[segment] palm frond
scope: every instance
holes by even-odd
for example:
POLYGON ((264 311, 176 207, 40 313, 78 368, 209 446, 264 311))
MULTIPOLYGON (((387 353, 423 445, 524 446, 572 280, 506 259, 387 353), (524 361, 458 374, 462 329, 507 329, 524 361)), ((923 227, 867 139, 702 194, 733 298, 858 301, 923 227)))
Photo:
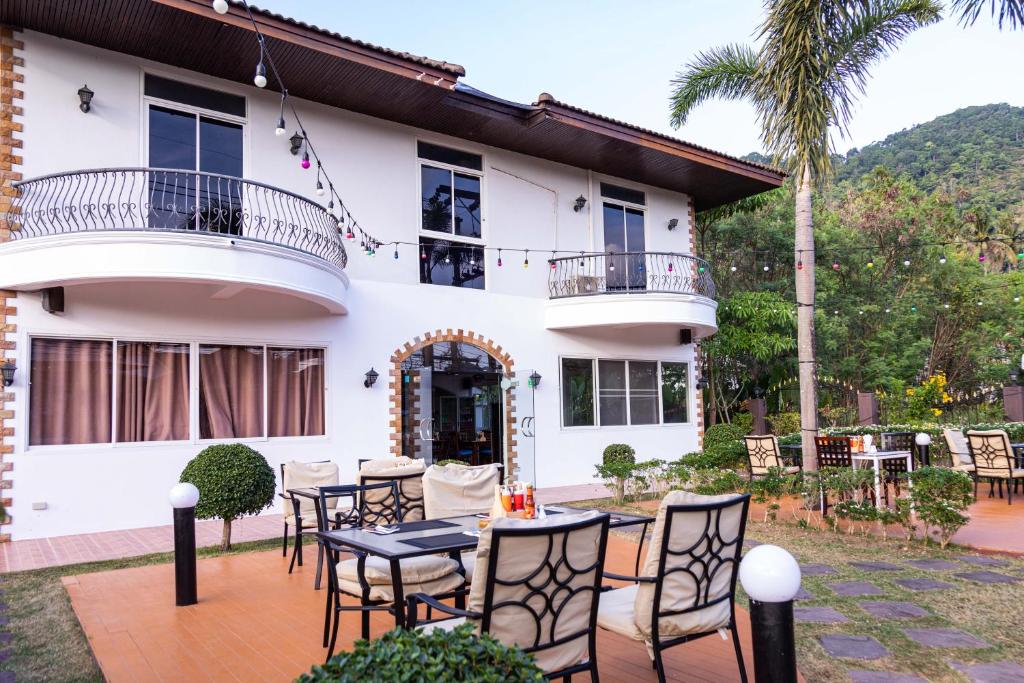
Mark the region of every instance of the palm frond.
POLYGON ((1024 2, 1019 0, 992 0, 955 0, 952 4, 952 11, 961 13, 959 21, 963 26, 970 26, 975 23, 987 3, 990 9, 990 16, 995 17, 998 3, 998 26, 1001 31, 1005 22, 1011 30, 1020 28, 1024 30, 1024 2))
POLYGON ((670 97, 671 109, 670 124, 676 128, 682 126, 694 108, 709 99, 715 98, 731 100, 749 99, 754 92, 753 80, 758 69, 757 53, 750 46, 734 44, 713 49, 699 54, 695 60, 691 62, 671 81, 672 93, 670 97))

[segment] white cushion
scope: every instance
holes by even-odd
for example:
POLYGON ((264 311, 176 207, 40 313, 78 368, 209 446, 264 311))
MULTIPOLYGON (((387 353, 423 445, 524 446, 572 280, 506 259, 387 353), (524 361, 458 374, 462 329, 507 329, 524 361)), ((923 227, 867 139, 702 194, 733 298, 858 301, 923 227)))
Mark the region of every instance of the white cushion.
MULTIPOLYGON (((404 595, 407 596, 413 593, 425 593, 429 595, 436 595, 456 590, 464 585, 463 578, 455 572, 435 580, 422 583, 403 582, 404 595)), ((388 584, 369 584, 369 598, 373 600, 386 601, 394 601, 394 591, 392 585, 388 584)), ((338 582, 342 592, 357 597, 362 595, 362 589, 358 581, 351 581, 339 577, 338 582)))
POLYGON ((976 469, 973 464, 956 464, 951 468, 954 470, 966 473, 973 473, 976 469))
MULTIPOLYGON (((339 484, 339 469, 336 463, 330 462, 318 462, 308 463, 292 461, 284 464, 282 485, 286 495, 289 489, 308 488, 324 486, 334 486, 339 484)), ((304 497, 296 497, 299 502, 300 513, 305 523, 306 517, 313 520, 312 526, 315 526, 317 501, 304 497)), ((291 498, 282 498, 284 516, 289 518, 294 516, 294 509, 291 498)), ((342 497, 327 500, 328 508, 333 510, 342 502, 349 499, 342 497)), ((294 523, 293 519, 288 523, 294 523)))
POLYGON ((461 559, 465 572, 467 583, 471 583, 473 579, 477 558, 477 551, 463 551, 461 554, 461 559))
POLYGON ((423 479, 423 492, 426 518, 432 519, 490 512, 494 497, 494 489, 500 478, 498 466, 493 464, 473 467, 456 464, 434 465, 426 469, 423 479))
POLYGON ((441 630, 447 632, 449 632, 466 623, 466 619, 462 617, 447 619, 424 625, 418 628, 425 633, 428 634, 436 630, 441 630))
POLYGON ((630 586, 601 593, 598 616, 598 626, 605 629, 635 640, 646 640, 644 636, 637 627, 634 609, 639 586, 635 584, 630 586))
POLYGON ((973 465, 966 438, 961 430, 955 429, 944 428, 943 433, 952 461, 954 465, 973 465))
MULTIPOLYGON (((425 465, 423 460, 410 458, 406 456, 398 456, 365 461, 360 467, 358 483, 379 483, 389 477, 400 477, 424 473, 425 465), (364 477, 373 476, 373 480, 366 482, 364 477)), ((421 501, 423 497, 423 489, 422 476, 399 480, 400 497, 406 500, 421 501)), ((372 519, 372 513, 380 509, 380 504, 385 503, 390 507, 394 502, 389 500, 390 492, 386 489, 366 491, 365 500, 372 519)), ((402 521, 414 521, 423 519, 423 512, 419 503, 414 507, 403 506, 402 521)))
MULTIPOLYGON (((458 565, 454 559, 431 555, 405 559, 400 562, 403 583, 424 583, 436 580, 455 573, 458 565)), ((390 562, 378 556, 368 556, 365 563, 364 572, 367 583, 373 585, 389 585, 392 581, 390 562)), ((348 559, 337 564, 337 572, 339 579, 358 582, 358 559, 348 559)))

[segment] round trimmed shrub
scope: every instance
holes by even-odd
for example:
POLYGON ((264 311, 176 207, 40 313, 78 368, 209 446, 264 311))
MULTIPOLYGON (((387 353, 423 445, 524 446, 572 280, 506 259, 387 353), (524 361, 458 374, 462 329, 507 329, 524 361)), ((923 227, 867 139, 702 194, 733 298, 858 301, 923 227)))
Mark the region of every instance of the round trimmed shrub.
POLYGON ((705 450, 711 449, 723 444, 742 443, 744 437, 747 433, 741 426, 734 424, 720 423, 707 427, 704 434, 703 443, 705 450))
POLYGON ((218 444, 207 447, 188 463, 182 472, 180 481, 192 483, 198 488, 200 495, 196 510, 196 516, 201 519, 221 518, 224 522, 221 550, 229 550, 231 546, 231 524, 233 520, 246 515, 255 515, 272 504, 275 496, 276 482, 274 472, 262 455, 250 447, 237 444, 218 444))
POLYGON ((400 681, 437 683, 494 682, 540 683, 545 678, 531 656, 514 647, 507 647, 486 633, 477 637, 471 624, 463 624, 449 633, 439 628, 427 634, 420 630, 395 629, 371 641, 358 640, 352 651, 339 653, 322 665, 314 665, 310 672, 299 677, 298 683, 360 683, 364 681, 400 681))
POLYGON ((603 461, 606 465, 615 460, 623 461, 622 460, 632 463, 636 462, 635 451, 629 444, 611 444, 603 450, 603 461))

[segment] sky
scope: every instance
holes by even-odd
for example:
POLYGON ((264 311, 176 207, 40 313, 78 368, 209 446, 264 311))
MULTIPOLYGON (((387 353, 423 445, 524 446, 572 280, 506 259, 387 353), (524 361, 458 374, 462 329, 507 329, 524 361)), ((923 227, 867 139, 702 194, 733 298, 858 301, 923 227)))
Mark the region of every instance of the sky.
MULTIPOLYGON (((543 91, 562 101, 737 156, 762 149, 753 109, 745 103, 712 101, 699 107, 683 127, 674 131, 668 123, 670 81, 678 71, 704 49, 731 43, 752 43, 763 14, 760 0, 617 0, 518 0, 511 2, 456 0, 378 0, 369 3, 350 0, 254 0, 255 5, 346 35, 386 47, 461 64, 468 74, 461 81, 505 99, 532 104, 543 91)), ((838 152, 883 139, 889 134, 963 107, 1002 102, 1024 107, 1024 31, 999 30, 987 15, 966 30, 951 18, 911 34, 897 52, 873 68, 866 92, 860 99, 847 138, 835 139, 838 152)))

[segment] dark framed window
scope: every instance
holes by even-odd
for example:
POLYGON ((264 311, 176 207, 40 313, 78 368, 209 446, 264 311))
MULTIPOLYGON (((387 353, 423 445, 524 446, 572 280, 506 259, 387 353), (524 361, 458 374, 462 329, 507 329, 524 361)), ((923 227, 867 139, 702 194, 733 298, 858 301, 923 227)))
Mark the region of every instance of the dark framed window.
POLYGON ((595 422, 594 397, 594 361, 591 359, 563 358, 561 365, 563 427, 594 426, 595 422))
POLYGON ((446 233, 456 237, 478 239, 482 237, 481 191, 482 187, 482 156, 423 142, 419 142, 421 201, 421 230, 446 233))
POLYGON ((144 92, 146 96, 188 105, 193 107, 215 111, 241 118, 246 117, 246 100, 244 96, 234 95, 146 73, 144 81, 144 92))
POLYGON ((482 157, 479 155, 426 142, 418 141, 417 146, 418 158, 434 161, 453 166, 457 166, 478 171, 482 171, 482 157))
POLYGON ((684 362, 667 362, 635 360, 563 358, 561 364, 562 427, 679 424, 688 422, 688 364, 684 362))
POLYGON ((603 182, 599 184, 602 197, 636 205, 646 205, 645 193, 641 191, 626 188, 608 183, 603 182))
POLYGON ((484 249, 479 246, 447 240, 421 237, 419 243, 420 282, 424 284, 432 284, 477 289, 483 289, 485 284, 485 272, 484 249))
POLYGON ((662 362, 661 367, 662 421, 667 424, 672 423, 688 423, 688 364, 678 362, 662 362))

